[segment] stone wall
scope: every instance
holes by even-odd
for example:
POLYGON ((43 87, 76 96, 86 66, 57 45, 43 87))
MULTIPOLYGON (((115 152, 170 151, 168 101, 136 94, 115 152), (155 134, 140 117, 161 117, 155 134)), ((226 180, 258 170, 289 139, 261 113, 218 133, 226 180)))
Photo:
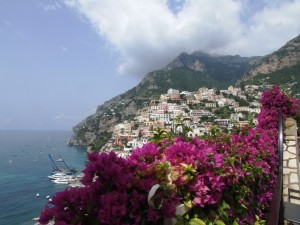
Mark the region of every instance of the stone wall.
MULTIPOLYGON (((291 188, 296 190, 300 190, 299 167, 299 157, 298 150, 299 148, 297 138, 297 126, 296 121, 290 118, 288 119, 287 119, 285 123, 284 140, 283 163, 283 193, 284 201, 287 202, 288 200, 288 188, 291 188)), ((300 201, 295 200, 291 200, 291 202, 298 203, 300 204, 300 201)))

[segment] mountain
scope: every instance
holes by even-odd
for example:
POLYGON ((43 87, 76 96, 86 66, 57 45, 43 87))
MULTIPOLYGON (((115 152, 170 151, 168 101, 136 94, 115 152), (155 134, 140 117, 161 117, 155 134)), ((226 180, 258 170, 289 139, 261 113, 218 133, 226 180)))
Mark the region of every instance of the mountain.
MULTIPOLYGON (((261 57, 242 57, 238 55, 232 56, 219 56, 209 55, 205 53, 199 51, 189 55, 186 53, 182 53, 163 69, 163 71, 169 71, 177 73, 180 72, 181 76, 184 76, 187 71, 193 71, 196 75, 196 80, 192 82, 200 83, 205 82, 209 84, 205 86, 210 86, 218 88, 225 88, 234 83, 239 79, 255 65, 258 63, 261 57)), ((178 89, 181 89, 180 85, 178 89)))
POLYGON ((151 100, 159 98, 161 94, 165 94, 171 88, 183 91, 195 91, 202 87, 224 89, 231 85, 239 85, 254 84, 258 82, 273 83, 286 83, 290 84, 290 80, 295 81, 291 88, 298 87, 300 77, 299 36, 294 39, 278 50, 271 54, 263 57, 242 57, 238 55, 232 56, 227 56, 211 55, 198 51, 191 54, 183 53, 178 56, 163 69, 148 73, 140 83, 135 87, 122 94, 111 99, 98 107, 95 113, 85 119, 73 128, 74 135, 70 140, 69 144, 80 145, 86 145, 93 144, 97 146, 101 146, 107 142, 111 137, 114 126, 122 121, 134 118, 138 110, 148 105, 151 100))
POLYGON ((247 73, 237 82, 237 85, 258 84, 279 84, 282 86, 287 86, 287 90, 291 92, 290 94, 294 96, 299 96, 300 88, 300 35, 295 38, 291 40, 281 48, 271 54, 265 56, 260 59, 260 62, 247 73))

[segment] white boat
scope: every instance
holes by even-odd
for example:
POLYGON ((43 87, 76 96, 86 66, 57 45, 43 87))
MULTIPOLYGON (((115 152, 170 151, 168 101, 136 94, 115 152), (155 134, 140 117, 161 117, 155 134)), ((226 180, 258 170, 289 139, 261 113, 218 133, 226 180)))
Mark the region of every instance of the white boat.
POLYGON ((56 172, 58 173, 53 173, 53 174, 48 176, 48 178, 53 179, 59 178, 64 176, 67 175, 61 172, 56 172))
POLYGON ((62 158, 61 158, 55 161, 59 162, 63 163, 63 164, 65 168, 59 168, 56 164, 54 160, 50 154, 48 155, 50 159, 50 160, 53 170, 53 174, 60 173, 60 172, 64 173, 68 175, 73 175, 78 171, 73 168, 70 168, 62 158))
POLYGON ((76 178, 80 179, 84 177, 84 175, 85 174, 81 173, 77 175, 76 174, 76 178))
MULTIPOLYGON (((53 221, 51 221, 46 224, 48 225, 53 225, 56 223, 53 221)), ((32 220, 36 221, 40 218, 38 217, 33 218, 32 220)), ((41 224, 37 222, 38 223, 33 224, 36 225, 41 225, 41 224)))
POLYGON ((67 177, 63 178, 59 178, 55 180, 66 180, 70 182, 74 181, 77 179, 74 177, 67 177))
POLYGON ((75 177, 71 175, 67 175, 62 173, 56 173, 58 174, 54 174, 47 177, 52 180, 59 179, 70 179, 75 178, 75 177))
POLYGON ((51 181, 57 184, 69 184, 69 181, 66 179, 55 179, 57 180, 53 180, 51 181))
POLYGON ((64 177, 57 178, 52 180, 52 182, 59 184, 68 184, 77 180, 74 176, 62 176, 64 177))

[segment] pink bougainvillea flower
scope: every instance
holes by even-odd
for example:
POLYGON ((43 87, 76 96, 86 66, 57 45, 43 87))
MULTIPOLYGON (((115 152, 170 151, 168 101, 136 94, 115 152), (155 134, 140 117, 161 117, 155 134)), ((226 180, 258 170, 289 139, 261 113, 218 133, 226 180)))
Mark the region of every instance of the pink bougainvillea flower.
POLYGON ((257 220, 257 216, 262 220, 266 219, 276 183, 278 171, 278 144, 277 140, 278 132, 278 109, 282 110, 283 119, 296 114, 299 108, 299 102, 280 90, 279 86, 275 86, 271 89, 263 92, 261 101, 262 107, 261 112, 258 117, 258 125, 253 128, 243 128, 231 134, 208 135, 206 139, 178 137, 162 140, 159 147, 154 143, 149 143, 133 151, 130 157, 125 159, 118 157, 116 153, 92 153, 88 154, 89 163, 83 172, 84 176, 81 181, 86 186, 79 188, 67 188, 62 192, 58 192, 42 211, 38 223, 45 224, 52 220, 57 225, 75 224, 132 225, 143 224, 147 225, 162 224, 164 219, 174 217, 177 205, 183 204, 192 208, 183 219, 186 224, 195 217, 200 218, 211 224, 218 220, 226 224, 236 223, 246 225, 253 225, 257 220), (155 210, 148 205, 148 193, 155 184, 159 184, 163 187, 156 197, 159 207, 155 210))

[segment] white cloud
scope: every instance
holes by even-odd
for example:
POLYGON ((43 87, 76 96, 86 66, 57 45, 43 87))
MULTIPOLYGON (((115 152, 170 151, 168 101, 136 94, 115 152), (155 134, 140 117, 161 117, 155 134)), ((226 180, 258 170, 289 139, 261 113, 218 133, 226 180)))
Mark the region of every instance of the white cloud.
POLYGON ((106 40, 112 50, 120 55, 120 63, 117 70, 120 74, 127 74, 142 75, 155 69, 159 69, 164 66, 180 53, 184 51, 189 53, 197 50, 201 50, 210 53, 253 55, 263 55, 272 52, 300 33, 300 1, 293 1, 265 0, 261 1, 239 0, 188 0, 184 1, 168 0, 112 0, 108 1, 100 0, 65 0, 66 5, 77 10, 80 14, 85 16, 102 38, 106 40), (172 11, 170 4, 174 7, 172 11))
POLYGON ((55 2, 51 4, 46 4, 42 5, 43 9, 46 11, 54 11, 61 8, 61 4, 57 3, 59 2, 55 2))
POLYGON ((250 26, 245 26, 244 30, 244 34, 240 37, 238 41, 229 46, 228 51, 234 49, 241 54, 248 55, 264 55, 276 50, 285 44, 286 42, 300 34, 300 1, 279 1, 275 0, 273 1, 269 1, 265 3, 265 7, 252 16, 250 26))

